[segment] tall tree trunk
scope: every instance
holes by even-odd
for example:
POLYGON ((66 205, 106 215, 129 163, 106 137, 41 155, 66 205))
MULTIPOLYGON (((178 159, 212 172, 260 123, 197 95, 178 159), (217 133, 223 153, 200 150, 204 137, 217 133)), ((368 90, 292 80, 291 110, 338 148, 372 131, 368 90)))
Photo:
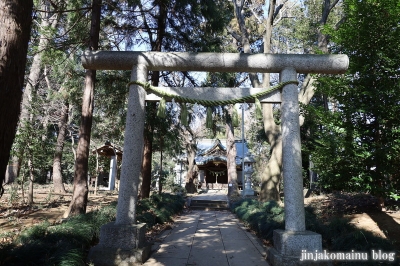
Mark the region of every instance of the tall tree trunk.
POLYGON ((29 177, 29 183, 27 199, 27 204, 31 206, 34 204, 33 194, 34 176, 34 171, 32 162, 32 158, 30 158, 28 159, 29 177))
POLYGON ((195 173, 195 163, 194 165, 197 147, 196 144, 196 139, 194 134, 189 128, 188 130, 189 134, 186 134, 185 137, 186 148, 188 164, 188 168, 186 177, 186 181, 185 188, 188 194, 189 193, 193 193, 197 192, 197 188, 194 183, 194 179, 196 178, 195 173))
MULTIPOLYGON (((21 109, 20 121, 18 131, 24 131, 27 125, 30 121, 30 114, 29 109, 31 104, 32 96, 32 92, 37 85, 38 84, 42 67, 42 56, 52 38, 46 34, 42 32, 40 35, 38 47, 37 46, 38 51, 33 58, 28 77, 25 89, 24 90, 22 102, 21 109)), ((7 178, 11 179, 15 179, 18 177, 23 159, 24 154, 24 149, 25 145, 21 145, 15 156, 13 156, 11 164, 13 171, 9 173, 14 175, 7 178)), ((42 21, 39 28, 47 30, 49 27, 53 29, 57 26, 59 17, 59 13, 57 12, 50 16, 46 12, 41 12, 42 21)), ((45 3, 41 2, 40 9, 43 10, 47 10, 48 9, 45 3)))
MULTIPOLYGON (((271 158, 267 165, 267 166, 261 174, 261 186, 260 199, 263 200, 267 197, 270 197, 274 195, 278 195, 270 199, 279 199, 279 183, 281 178, 281 171, 280 167, 282 159, 281 156, 281 152, 272 150, 272 154, 271 158)), ((245 23, 244 15, 242 11, 244 2, 243 0, 234 0, 235 8, 235 15, 238 22, 240 30, 240 41, 243 45, 243 53, 251 53, 248 30, 245 23)), ((268 140, 280 139, 273 133, 280 133, 280 128, 274 123, 272 104, 263 104, 263 119, 265 130, 268 140), (271 128, 274 130, 267 130, 267 128, 271 128), (269 136, 269 132, 273 134, 269 136)), ((270 0, 269 5, 268 17, 265 26, 265 32, 263 37, 264 47, 263 46, 264 53, 270 53, 271 49, 271 43, 273 23, 276 1, 277 0, 270 0)), ((248 73, 253 87, 260 87, 261 85, 268 88, 270 81, 270 77, 269 73, 264 73, 262 84, 259 80, 257 74, 253 73, 248 73)), ((275 146, 269 141, 270 146, 275 146)), ((278 150, 279 146, 277 146, 278 150)))
POLYGON ((163 174, 164 176, 163 169, 163 139, 161 136, 160 141, 160 170, 159 179, 159 183, 158 185, 159 189, 158 193, 161 194, 162 192, 163 186, 163 174))
POLYGON ((273 108, 272 104, 264 104, 263 107, 263 114, 264 130, 267 137, 268 142, 270 145, 271 153, 270 158, 265 169, 263 171, 261 177, 261 183, 260 200, 264 201, 267 200, 280 200, 279 194, 280 192, 281 172, 282 162, 282 145, 281 130, 280 126, 276 125, 274 120, 273 113, 273 108))
MULTIPOLYGON (((261 183, 260 200, 264 201, 267 200, 273 200, 280 201, 280 185, 282 177, 281 171, 282 165, 282 147, 281 130, 280 126, 276 125, 273 115, 273 104, 265 103, 267 104, 262 104, 263 112, 263 119, 264 129, 271 151, 270 159, 261 174, 261 183)), ((263 37, 264 39, 264 53, 271 53, 271 43, 273 24, 275 13, 276 1, 274 0, 270 2, 268 13, 268 17, 266 25, 266 32, 263 37)), ((269 74, 264 74, 264 85, 269 87, 270 79, 269 74)))
MULTIPOLYGON (((144 142, 143 157, 141 173, 142 179, 141 194, 141 198, 148 198, 150 195, 151 181, 152 159, 152 155, 153 149, 152 151, 153 133, 153 126, 151 121, 148 121, 145 126, 146 126, 144 131, 144 142)), ((147 114, 153 113, 155 115, 154 111, 156 107, 153 107, 153 103, 147 103, 152 105, 150 106, 145 108, 149 111, 147 114), (150 108, 153 110, 148 110, 150 108)))
POLYGON ((10 151, 14 140, 19 116, 23 89, 25 69, 32 17, 33 0, 4 0, 0 2, 0 198, 5 190, 2 187, 10 155, 10 151))
POLYGON ((195 167, 194 160, 195 162, 196 149, 196 145, 192 140, 188 140, 187 144, 186 145, 187 156, 188 164, 188 168, 186 178, 186 183, 193 183, 194 181, 194 177, 193 175, 195 171, 194 169, 195 167))
POLYGON ((62 159, 62 155, 65 139, 67 129, 68 117, 69 105, 67 101, 62 107, 61 112, 61 117, 60 121, 58 125, 59 132, 58 133, 53 164, 53 183, 54 187, 53 189, 55 193, 66 193, 62 178, 61 163, 62 159))
POLYGON ((236 107, 234 105, 230 105, 227 109, 226 120, 225 129, 226 127, 226 134, 227 162, 228 185, 228 196, 238 196, 239 194, 237 178, 236 159, 237 154, 234 133, 234 129, 232 119, 232 109, 236 107))
MULTIPOLYGON (((141 195, 142 198, 147 198, 150 196, 151 178, 152 162, 153 140, 153 136, 154 126, 152 121, 147 121, 145 130, 144 135, 144 145, 142 166, 141 173, 142 178, 141 195)), ((157 31, 157 36, 156 40, 152 44, 152 51, 162 51, 162 42, 165 35, 167 14, 167 6, 165 2, 166 1, 158 0, 156 2, 159 8, 159 15, 157 21, 158 26, 157 31)), ((160 73, 159 71, 154 71, 151 77, 151 81, 153 86, 158 86, 160 73)), ((146 114, 154 114, 154 110, 157 108, 156 103, 152 102, 146 104, 146 114)), ((146 21, 145 24, 151 40, 152 40, 151 30, 146 21)), ((147 115, 149 120, 150 115, 147 115)))
MULTIPOLYGON (((75 164, 74 183, 73 181, 74 186, 72 199, 69 207, 64 214, 65 219, 71 215, 76 215, 86 213, 86 210, 88 198, 88 163, 93 112, 94 102, 94 94, 96 71, 94 70, 87 70, 85 78, 85 86, 83 98, 80 131, 77 152, 77 156, 75 164)), ((92 0, 92 10, 90 34, 89 47, 90 50, 97 50, 98 48, 100 27, 100 20, 102 0, 92 0)))
MULTIPOLYGON (((262 173, 261 180, 262 180, 260 196, 260 200, 280 200, 280 185, 282 177, 282 145, 281 130, 280 126, 276 125, 273 116, 273 108, 272 104, 263 104, 263 114, 264 130, 271 148, 271 156, 267 166, 262 173)), ((307 105, 313 96, 315 91, 313 84, 315 80, 311 75, 307 75, 303 82, 299 95, 299 101, 303 104, 307 105)), ((326 24, 330 12, 339 1, 335 0, 331 5, 331 0, 324 0, 323 5, 321 19, 319 23, 321 27, 326 24)), ((326 36, 325 37, 319 29, 318 31, 318 49, 326 53, 328 52, 327 43, 328 45, 328 40, 326 36)), ((268 24, 267 24, 270 28, 267 32, 272 31, 273 20, 276 16, 275 13, 275 1, 270 1, 270 6, 268 24)), ((264 35, 264 52, 268 54, 271 50, 271 36, 266 34, 264 35)), ((304 122, 304 117, 300 115, 300 127, 304 122)))

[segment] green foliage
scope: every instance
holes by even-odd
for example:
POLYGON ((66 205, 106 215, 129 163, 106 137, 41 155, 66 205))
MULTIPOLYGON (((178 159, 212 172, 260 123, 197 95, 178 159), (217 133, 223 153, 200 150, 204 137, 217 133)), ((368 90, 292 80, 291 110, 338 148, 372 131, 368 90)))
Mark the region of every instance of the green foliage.
POLYGON ((250 109, 250 114, 252 118, 252 124, 246 133, 246 140, 250 151, 253 155, 256 162, 254 166, 254 173, 252 177, 253 187, 255 189, 259 189, 261 183, 261 179, 262 173, 267 165, 270 158, 271 150, 264 129, 263 120, 255 119, 257 116, 257 107, 250 109))
POLYGON ((117 145, 122 146, 123 140, 123 134, 125 127, 126 114, 127 106, 126 106, 128 95, 128 89, 126 88, 126 84, 129 79, 130 71, 102 71, 97 73, 96 78, 97 80, 96 85, 95 98, 96 104, 93 112, 94 118, 93 117, 92 136, 94 141, 102 143, 106 140, 110 140, 117 145))
POLYGON ((172 184, 170 187, 171 193, 178 194, 178 195, 182 195, 183 197, 186 196, 186 189, 180 185, 176 184, 172 184))
POLYGON ((400 184, 397 170, 400 166, 399 156, 400 152, 400 118, 398 114, 400 110, 399 80, 400 64, 400 28, 398 22, 400 7, 398 1, 392 0, 384 2, 373 0, 361 1, 351 0, 345 1, 344 8, 346 19, 337 31, 330 27, 326 27, 325 31, 330 34, 335 44, 332 48, 334 52, 348 54, 350 61, 349 70, 344 76, 325 76, 318 79, 317 92, 326 97, 331 103, 330 110, 319 107, 310 107, 307 114, 314 118, 316 123, 320 125, 316 131, 314 141, 310 148, 317 171, 321 177, 320 184, 323 188, 353 191, 370 192, 375 195, 386 197, 399 195, 400 184))
MULTIPOLYGON (((335 218, 328 223, 323 223, 316 215, 313 208, 309 207, 305 208, 306 222, 306 229, 312 231, 316 232, 322 235, 323 243, 323 248, 329 250, 329 252, 350 250, 365 251, 369 252, 373 249, 378 249, 388 251, 393 250, 393 245, 386 239, 378 237, 367 231, 355 228, 348 220, 335 218)), ((271 243, 272 242, 273 230, 280 229, 284 229, 284 208, 280 207, 275 201, 262 202, 252 199, 243 199, 231 205, 231 210, 249 227, 257 233, 261 237, 271 243)), ((375 265, 376 261, 370 261, 368 265, 375 265)), ((345 261, 338 265, 347 265, 345 261)))
MULTIPOLYGON (((150 121, 146 121, 146 123, 151 123, 154 128, 153 137, 153 151, 163 151, 163 156, 168 156, 172 157, 180 153, 183 148, 180 139, 179 129, 179 125, 177 119, 177 111, 172 104, 166 104, 166 111, 168 115, 164 118, 157 117, 151 117, 150 121)), ((162 164, 167 164, 166 159, 162 164)))
POLYGON ((179 50, 198 52, 219 52, 223 46, 224 41, 224 36, 222 33, 231 19, 233 14, 232 5, 229 1, 216 1, 177 0, 173 1, 169 1, 170 19, 168 21, 168 33, 165 39, 165 51, 177 50, 174 45, 179 44, 179 50))
POLYGON ((235 106, 233 106, 232 109, 232 126, 234 127, 238 127, 239 125, 239 117, 238 112, 235 106))
POLYGON ((33 95, 31 105, 28 109, 33 119, 26 120, 22 122, 25 126, 20 128, 16 135, 11 156, 24 156, 25 158, 21 167, 21 174, 28 176, 30 171, 34 172, 35 182, 44 183, 46 182, 47 173, 52 165, 52 158, 54 154, 54 148, 52 145, 55 139, 51 136, 49 136, 50 129, 42 123, 41 117, 45 116, 45 110, 39 107, 44 103, 42 98, 37 95, 33 95), (30 160, 32 166, 31 170, 28 164, 28 160, 30 160))
POLYGON ((231 210, 243 221, 253 230, 261 237, 270 241, 272 241, 273 231, 277 229, 284 229, 284 209, 279 206, 275 201, 264 202, 260 202, 256 200, 252 199, 244 199, 238 202, 237 202, 231 206, 231 210))
POLYGON ((157 112, 157 116, 161 118, 165 118, 166 116, 166 103, 165 98, 161 98, 161 99, 158 106, 157 112))
POLYGON ((18 201, 19 196, 18 193, 18 184, 13 184, 9 187, 8 192, 8 196, 9 194, 7 201, 9 205, 13 205, 17 203, 18 201))
MULTIPOLYGON (((0 263, 8 265, 86 265, 85 261, 89 246, 97 244, 99 237, 100 227, 104 224, 114 221, 116 216, 116 202, 109 206, 103 207, 95 211, 86 214, 73 217, 60 224, 52 225, 47 222, 34 226, 24 231, 12 244, 0 245, 0 263)), ((147 228, 151 228, 155 223, 164 223, 171 220, 172 215, 180 212, 184 205, 184 199, 180 196, 165 194, 154 195, 149 199, 139 201, 137 208, 137 217, 139 221, 147 223, 147 228)))

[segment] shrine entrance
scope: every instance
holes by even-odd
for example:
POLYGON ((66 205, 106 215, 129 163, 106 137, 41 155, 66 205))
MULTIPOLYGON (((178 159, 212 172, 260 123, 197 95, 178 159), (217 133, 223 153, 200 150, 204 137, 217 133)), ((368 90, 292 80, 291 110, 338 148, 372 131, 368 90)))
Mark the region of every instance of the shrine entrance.
MULTIPOLYGON (((198 141, 198 152, 195 159, 195 163, 199 171, 199 188, 206 189, 227 189, 229 181, 227 167, 227 159, 226 140, 215 139, 203 139, 198 141)), ((242 189, 242 163, 241 159, 248 153, 248 149, 246 145, 242 145, 242 140, 235 141, 237 153, 236 166, 239 188, 242 189)))
POLYGON ((268 250, 268 259, 272 265, 298 265, 302 250, 322 251, 322 238, 319 234, 306 230, 305 220, 301 152, 298 92, 298 74, 314 73, 329 74, 344 74, 348 68, 349 62, 347 55, 278 54, 200 53, 169 52, 171 53, 155 52, 89 51, 82 55, 82 64, 86 69, 101 70, 132 70, 129 84, 129 93, 124 140, 124 159, 122 164, 116 221, 102 226, 99 244, 91 249, 88 258, 100 265, 118 265, 136 262, 143 263, 149 256, 151 248, 145 245, 145 224, 137 224, 136 213, 138 198, 139 178, 142 164, 144 140, 145 108, 146 101, 158 101, 165 103, 166 100, 212 106, 249 102, 261 107, 261 103, 281 103, 282 170, 284 189, 285 221, 285 230, 274 230, 274 247, 268 250), (280 83, 272 88, 184 88, 170 87, 156 88, 147 83, 149 71, 189 71, 222 72, 279 73, 280 83))
POLYGON ((207 188, 210 189, 220 189, 227 188, 228 180, 227 169, 226 160, 225 162, 219 161, 210 161, 210 162, 203 166, 199 167, 199 170, 204 170, 204 182, 207 188))

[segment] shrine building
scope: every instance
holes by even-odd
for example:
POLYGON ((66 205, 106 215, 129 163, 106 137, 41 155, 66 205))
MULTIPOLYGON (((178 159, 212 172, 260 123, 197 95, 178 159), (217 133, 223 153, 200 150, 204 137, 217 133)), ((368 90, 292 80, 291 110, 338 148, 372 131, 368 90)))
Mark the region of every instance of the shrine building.
MULTIPOLYGON (((227 158, 226 139, 202 139, 197 141, 197 151, 195 159, 195 164, 198 168, 198 181, 202 188, 217 189, 227 189, 228 185, 227 162, 227 158)), ((235 143, 237 152, 235 162, 236 160, 237 181, 238 179, 239 189, 242 189, 244 175, 242 169, 244 166, 245 171, 252 168, 255 161, 249 152, 246 141, 236 140, 235 143), (244 165, 243 162, 243 157, 244 159, 244 165)), ((185 160, 177 160, 177 163, 175 167, 176 176, 175 183, 183 186, 185 185, 186 171, 186 167, 182 167, 182 164, 185 164, 185 160)))

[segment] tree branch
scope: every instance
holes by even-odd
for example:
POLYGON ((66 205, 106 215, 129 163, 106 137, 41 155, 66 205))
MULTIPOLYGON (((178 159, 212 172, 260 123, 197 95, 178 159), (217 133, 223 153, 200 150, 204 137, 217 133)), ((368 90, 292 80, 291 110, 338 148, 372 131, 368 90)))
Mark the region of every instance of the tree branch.
POLYGON ((335 2, 331 4, 330 9, 329 7, 330 12, 336 5, 339 1, 340 0, 335 0, 335 2))
POLYGON ((231 27, 227 26, 226 28, 229 34, 230 33, 234 39, 238 42, 242 43, 242 39, 241 35, 240 35, 234 31, 231 27))
MULTIPOLYGON (((309 104, 310 101, 313 96, 314 96, 315 92, 315 88, 314 83, 316 79, 310 74, 307 74, 307 75, 302 84, 299 94, 299 102, 305 105, 309 104)), ((301 127, 304 123, 305 119, 306 118, 302 115, 299 116, 299 121, 301 127)))
POLYGON ((86 11, 91 10, 91 7, 86 7, 82 8, 75 9, 61 10, 57 10, 57 9, 50 11, 39 9, 35 9, 33 10, 37 12, 50 13, 65 13, 81 11, 86 11))

